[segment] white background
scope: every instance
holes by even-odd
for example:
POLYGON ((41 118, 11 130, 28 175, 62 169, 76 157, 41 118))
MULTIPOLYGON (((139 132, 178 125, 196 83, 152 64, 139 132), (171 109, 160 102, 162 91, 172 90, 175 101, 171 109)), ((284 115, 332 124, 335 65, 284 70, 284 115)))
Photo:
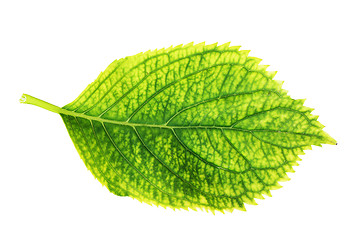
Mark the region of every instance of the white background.
POLYGON ((359 154, 359 70, 360 63, 359 8, 354 1, 220 1, 58 1, 1 1, 0 6, 0 102, 1 106, 0 183, 0 239, 360 239, 359 228, 360 223, 359 192, 360 159, 359 154), (283 86, 293 98, 307 98, 306 105, 315 108, 314 114, 320 115, 319 121, 326 126, 325 130, 339 142, 337 146, 314 147, 313 151, 308 151, 294 174, 289 174, 291 181, 282 184, 283 189, 272 191, 273 196, 257 201, 260 205, 247 207, 247 212, 236 211, 227 214, 164 209, 150 206, 127 197, 118 197, 112 194, 91 175, 78 155, 59 116, 34 106, 19 104, 18 100, 23 92, 60 106, 70 102, 114 60, 148 50, 192 42, 223 43, 230 41, 252 51, 250 55, 264 59, 262 63, 271 65, 270 70, 278 70, 276 79, 285 81, 283 86))

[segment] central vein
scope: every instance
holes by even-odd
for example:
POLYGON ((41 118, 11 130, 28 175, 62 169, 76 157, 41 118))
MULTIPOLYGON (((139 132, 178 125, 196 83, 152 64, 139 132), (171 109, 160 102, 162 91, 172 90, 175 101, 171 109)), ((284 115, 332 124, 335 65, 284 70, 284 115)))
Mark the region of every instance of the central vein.
POLYGON ((135 127, 146 127, 161 128, 172 129, 187 128, 191 128, 224 129, 230 129, 242 131, 248 131, 250 130, 239 129, 235 129, 230 126, 170 126, 166 124, 168 123, 162 124, 153 124, 135 123, 123 121, 114 120, 106 119, 99 117, 91 116, 81 113, 79 113, 67 110, 54 105, 39 99, 26 94, 24 94, 20 100, 21 103, 30 104, 37 106, 56 113, 76 117, 87 119, 93 121, 97 121, 103 123, 108 123, 126 126, 135 127))

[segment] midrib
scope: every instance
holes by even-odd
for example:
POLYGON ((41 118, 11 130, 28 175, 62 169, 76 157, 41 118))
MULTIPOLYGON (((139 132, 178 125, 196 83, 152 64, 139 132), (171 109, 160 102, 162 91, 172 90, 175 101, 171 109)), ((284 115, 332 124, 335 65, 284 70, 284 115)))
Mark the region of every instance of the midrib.
POLYGON ((322 137, 312 134, 301 133, 289 131, 285 131, 264 129, 248 129, 234 128, 233 125, 229 126, 198 126, 200 125, 192 126, 170 126, 166 124, 153 124, 135 123, 123 121, 119 121, 107 119, 86 115, 82 113, 79 113, 67 110, 54 105, 39 99, 26 94, 23 94, 20 100, 20 103, 31 104, 45 109, 52 112, 85 119, 93 121, 97 121, 103 123, 108 123, 132 127, 134 128, 139 127, 150 127, 154 128, 175 129, 213 129, 228 130, 232 130, 246 132, 253 134, 253 132, 259 132, 263 131, 268 132, 284 133, 302 135, 310 136, 315 137, 322 138, 322 137))
POLYGON ((229 126, 171 126, 163 124, 152 124, 136 123, 106 119, 98 117, 92 116, 67 110, 54 105, 39 99, 26 94, 24 94, 20 100, 21 103, 30 104, 37 106, 56 113, 70 116, 77 117, 93 121, 97 121, 103 123, 108 123, 126 126, 135 127, 150 127, 155 128, 178 129, 191 129, 198 128, 205 129, 203 128, 210 129, 230 129, 242 131, 248 131, 250 130, 234 128, 229 126))

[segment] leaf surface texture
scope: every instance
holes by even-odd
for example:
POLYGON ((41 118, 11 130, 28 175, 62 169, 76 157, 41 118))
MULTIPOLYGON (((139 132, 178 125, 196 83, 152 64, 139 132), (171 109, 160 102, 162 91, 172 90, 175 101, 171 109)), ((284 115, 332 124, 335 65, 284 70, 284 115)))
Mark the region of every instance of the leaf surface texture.
POLYGON ((231 47, 227 44, 221 46, 200 44, 196 45, 187 45, 146 52, 115 61, 90 84, 77 99, 63 108, 62 117, 73 141, 86 166, 98 180, 116 195, 127 196, 152 204, 175 208, 217 210, 221 211, 237 209, 244 210, 244 203, 255 204, 254 198, 263 198, 263 194, 270 195, 270 190, 280 188, 278 182, 288 180, 286 173, 292 171, 304 149, 310 149, 311 145, 336 144, 335 140, 322 130, 323 127, 311 113, 313 109, 303 106, 304 100, 294 100, 281 88, 282 82, 273 80, 275 73, 266 71, 267 66, 260 65, 260 59, 248 56, 249 51, 239 51, 239 47, 231 47))

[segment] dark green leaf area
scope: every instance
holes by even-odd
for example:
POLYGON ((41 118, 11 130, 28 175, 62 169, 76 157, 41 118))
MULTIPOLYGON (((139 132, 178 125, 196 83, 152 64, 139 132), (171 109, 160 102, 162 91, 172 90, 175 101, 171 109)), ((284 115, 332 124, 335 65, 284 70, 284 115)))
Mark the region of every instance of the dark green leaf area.
POLYGON ((292 166, 297 165, 298 156, 313 145, 320 146, 325 143, 334 144, 334 140, 322 130, 323 126, 317 121, 317 117, 311 114, 312 109, 303 106, 304 100, 293 100, 281 86, 281 82, 273 80, 275 73, 266 71, 267 66, 259 65, 260 59, 248 57, 248 51, 239 51, 237 47, 210 45, 195 45, 157 50, 140 54, 115 61, 73 102, 64 107, 69 114, 61 114, 72 139, 87 167, 99 181, 115 194, 122 196, 129 196, 148 203, 175 208, 216 210, 220 211, 237 209, 244 210, 244 203, 255 204, 254 198, 263 198, 263 194, 270 195, 270 190, 280 188, 278 182, 288 180, 286 172, 293 172, 292 166))

